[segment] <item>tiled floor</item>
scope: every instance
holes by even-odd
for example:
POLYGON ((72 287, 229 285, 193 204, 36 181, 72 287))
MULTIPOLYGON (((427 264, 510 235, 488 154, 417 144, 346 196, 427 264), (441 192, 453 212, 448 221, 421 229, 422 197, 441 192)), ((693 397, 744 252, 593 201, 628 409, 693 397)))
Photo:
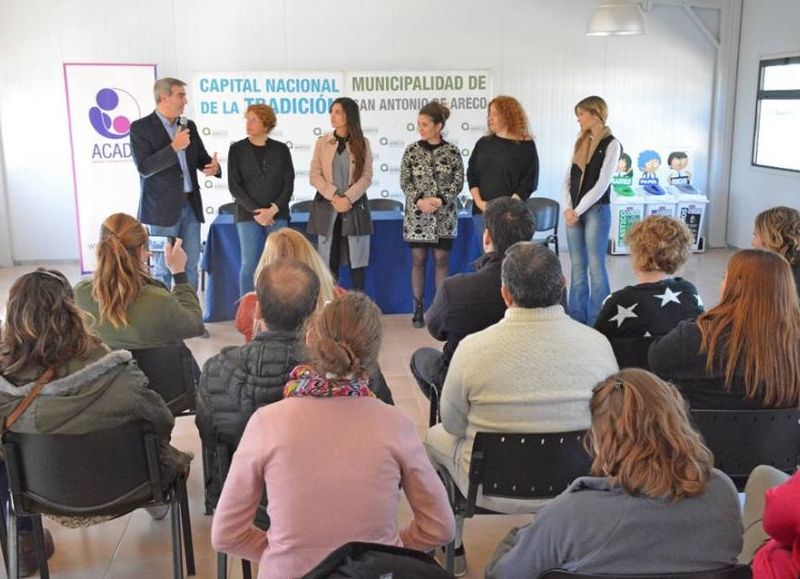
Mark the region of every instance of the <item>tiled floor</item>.
MULTIPOLYGON (((137 511, 127 516, 89 529, 73 530, 46 523, 55 537, 56 551, 50 563, 52 577, 68 579, 87 579, 111 577, 116 579, 163 578, 171 577, 171 553, 169 520, 153 521, 145 511, 137 511)), ((418 391, 408 368, 409 357, 416 348, 426 345, 438 345, 425 330, 414 330, 407 315, 394 315, 384 317, 384 338, 380 363, 397 405, 416 422, 421 437, 426 429, 428 410, 427 401, 418 391)), ((469 570, 468 577, 483 577, 483 567, 499 541, 512 526, 524 524, 530 520, 530 516, 482 516, 469 521, 465 524, 465 541, 469 570)), ((198 578, 216 577, 215 555, 210 546, 210 517, 203 515, 203 494, 199 459, 195 459, 188 486, 194 538, 198 578)), ((726 250, 714 250, 692 256, 682 275, 697 285, 707 307, 717 302, 719 285, 731 252, 726 250)), ((201 364, 223 346, 242 343, 231 322, 208 324, 211 339, 191 339, 188 343, 201 364)), ((176 447, 193 452, 199 458, 200 444, 192 418, 179 418, 174 432, 173 443, 176 447)), ((613 256, 608 258, 613 289, 634 282, 627 257, 613 256)), ((0 268, 0 314, 4 314, 4 305, 8 290, 16 277, 34 267, 0 268)), ((56 265, 74 281, 80 278, 77 265, 56 265)), ((233 560, 228 562, 232 578, 241 577, 239 561, 233 560)), ((400 514, 401 519, 408 520, 410 513, 405 504, 400 514)), ((566 267, 566 258, 562 255, 562 261, 566 267)))

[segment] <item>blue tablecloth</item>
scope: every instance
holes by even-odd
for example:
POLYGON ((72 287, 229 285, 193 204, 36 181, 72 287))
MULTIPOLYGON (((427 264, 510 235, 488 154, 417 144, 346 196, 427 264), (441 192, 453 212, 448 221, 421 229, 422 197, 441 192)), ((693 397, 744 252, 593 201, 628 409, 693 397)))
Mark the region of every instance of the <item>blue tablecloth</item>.
MULTIPOLYGON (((402 237, 402 213, 391 211, 372 211, 374 231, 371 241, 370 262, 366 272, 365 290, 386 314, 411 312, 413 307, 410 284, 410 249, 402 237)), ((235 315, 239 293, 240 251, 237 230, 232 215, 219 215, 211 224, 201 264, 202 268, 207 274, 204 321, 209 322, 232 320, 235 315)), ((467 214, 459 214, 458 233, 450 257, 450 274, 472 271, 472 262, 481 255, 482 250, 475 235, 471 216, 467 214)), ((430 304, 434 294, 433 255, 428 258, 428 270, 426 278, 426 309, 430 304)), ((309 214, 293 214, 290 226, 304 232, 309 214)), ((349 269, 344 266, 340 273, 340 284, 346 288, 350 286, 349 269)))

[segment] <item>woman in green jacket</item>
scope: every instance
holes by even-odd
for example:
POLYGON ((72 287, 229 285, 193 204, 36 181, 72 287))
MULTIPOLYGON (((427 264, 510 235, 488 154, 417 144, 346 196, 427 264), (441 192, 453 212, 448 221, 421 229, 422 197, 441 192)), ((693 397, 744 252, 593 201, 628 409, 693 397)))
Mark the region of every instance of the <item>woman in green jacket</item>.
POLYGON ((113 349, 142 349, 169 345, 178 340, 201 335, 205 332, 202 320, 202 311, 198 298, 185 273, 186 255, 182 248, 180 238, 165 246, 165 262, 173 276, 174 284, 171 292, 150 276, 148 265, 148 235, 144 226, 129 214, 117 213, 107 218, 102 225, 100 239, 96 248, 96 269, 92 278, 79 282, 75 287, 75 301, 81 309, 88 313, 88 330, 113 349))

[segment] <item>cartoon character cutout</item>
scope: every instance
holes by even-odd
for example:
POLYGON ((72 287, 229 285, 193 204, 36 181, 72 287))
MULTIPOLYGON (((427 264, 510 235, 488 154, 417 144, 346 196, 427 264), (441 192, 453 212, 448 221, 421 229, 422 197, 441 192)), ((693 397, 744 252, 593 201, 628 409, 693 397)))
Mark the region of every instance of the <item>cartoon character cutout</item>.
POLYGON ((637 164, 641 174, 639 181, 639 186, 658 185, 659 180, 656 173, 661 165, 662 160, 659 154, 653 150, 644 150, 639 155, 637 164))
POLYGON ((632 160, 629 155, 623 152, 620 156, 617 166, 616 171, 612 177, 612 185, 628 186, 632 186, 633 178, 632 160))
POLYGON ((687 170, 688 162, 688 156, 686 152, 680 151, 674 151, 669 154, 668 159, 668 164, 670 168, 670 172, 668 178, 669 185, 689 185, 693 174, 687 170))

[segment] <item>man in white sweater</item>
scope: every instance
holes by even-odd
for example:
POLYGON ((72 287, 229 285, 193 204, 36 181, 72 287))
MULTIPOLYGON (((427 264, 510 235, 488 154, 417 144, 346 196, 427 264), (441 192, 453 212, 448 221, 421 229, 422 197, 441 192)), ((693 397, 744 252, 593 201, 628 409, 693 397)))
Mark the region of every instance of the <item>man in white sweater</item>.
MULTIPOLYGON (((424 443, 434 464, 445 468, 454 477, 463 495, 467 494, 469 461, 476 432, 555 432, 585 429, 590 425, 589 402, 593 387, 619 368, 609 341, 597 331, 571 319, 559 304, 565 283, 558 258, 547 248, 521 241, 508 249, 502 264, 502 296, 508 308, 501 321, 463 339, 455 351, 443 388, 441 404, 441 423, 429 429, 424 443)), ((497 501, 479 497, 479 505, 508 512, 516 510, 512 500, 497 501)))

